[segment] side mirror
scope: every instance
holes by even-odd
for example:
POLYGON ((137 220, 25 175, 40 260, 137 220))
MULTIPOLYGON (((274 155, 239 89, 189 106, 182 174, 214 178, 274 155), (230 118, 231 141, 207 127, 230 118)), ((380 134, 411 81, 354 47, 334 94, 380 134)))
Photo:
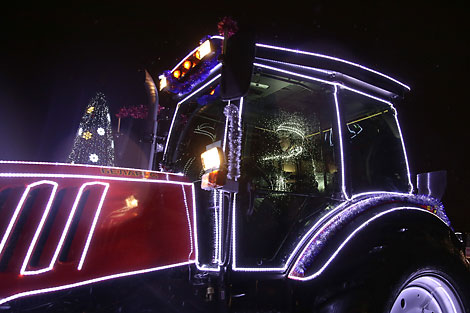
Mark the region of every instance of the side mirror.
POLYGON ((238 99, 246 95, 249 89, 253 70, 253 63, 255 55, 255 37, 252 31, 242 29, 226 40, 227 40, 223 57, 222 74, 220 86, 220 93, 222 100, 231 100, 238 99))

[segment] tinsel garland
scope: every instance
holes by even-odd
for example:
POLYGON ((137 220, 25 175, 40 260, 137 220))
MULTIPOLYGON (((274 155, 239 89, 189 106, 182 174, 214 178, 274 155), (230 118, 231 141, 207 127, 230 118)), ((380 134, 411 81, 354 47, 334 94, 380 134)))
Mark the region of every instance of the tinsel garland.
POLYGON ((310 245, 301 257, 300 261, 294 269, 292 273, 296 276, 301 277, 305 276, 305 271, 311 267, 315 260, 315 258, 327 244, 328 240, 344 227, 348 223, 349 223, 358 215, 372 208, 385 203, 395 203, 416 205, 422 207, 435 214, 445 222, 448 226, 452 228, 443 206, 439 200, 425 195, 409 195, 405 194, 401 195, 384 193, 382 194, 378 193, 377 195, 367 199, 357 200, 345 206, 328 221, 329 225, 320 232, 316 236, 310 245))
POLYGON ((227 178, 237 180, 240 176, 240 168, 241 148, 241 144, 242 134, 241 127, 239 119, 239 108, 230 101, 224 108, 224 114, 227 118, 228 127, 227 131, 228 151, 229 151, 227 159, 227 178))

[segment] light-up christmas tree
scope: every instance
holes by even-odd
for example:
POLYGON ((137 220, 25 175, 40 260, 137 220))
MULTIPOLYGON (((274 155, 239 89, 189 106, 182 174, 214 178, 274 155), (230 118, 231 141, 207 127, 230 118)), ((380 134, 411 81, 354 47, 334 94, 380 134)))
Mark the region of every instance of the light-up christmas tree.
POLYGON ((111 119, 106 99, 103 93, 98 92, 90 101, 81 120, 77 134, 75 138, 72 150, 66 162, 74 164, 88 164, 110 166, 114 166, 114 145, 111 124, 111 119))

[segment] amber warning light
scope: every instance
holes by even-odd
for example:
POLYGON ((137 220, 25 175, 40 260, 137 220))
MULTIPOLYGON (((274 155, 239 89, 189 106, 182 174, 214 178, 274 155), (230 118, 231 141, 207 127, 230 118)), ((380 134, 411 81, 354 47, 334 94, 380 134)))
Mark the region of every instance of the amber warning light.
MULTIPOLYGON (((170 74, 174 79, 179 80, 185 77, 188 72, 199 64, 204 58, 209 56, 213 54, 213 49, 211 45, 211 41, 209 39, 204 41, 201 45, 190 54, 182 61, 180 63, 170 74)), ((169 85, 165 77, 162 75, 160 78, 160 82, 159 89, 162 90, 169 85)))

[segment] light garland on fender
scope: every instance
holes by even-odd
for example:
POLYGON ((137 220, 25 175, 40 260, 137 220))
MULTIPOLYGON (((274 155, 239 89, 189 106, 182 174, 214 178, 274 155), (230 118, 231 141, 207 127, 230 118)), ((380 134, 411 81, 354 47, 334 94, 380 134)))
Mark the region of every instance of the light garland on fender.
MULTIPOLYGON (((351 239, 360 231, 372 222, 387 214, 397 211, 410 210, 414 210, 433 215, 437 218, 443 223, 447 225, 443 220, 436 215, 424 209, 417 208, 411 207, 397 207, 379 213, 375 215, 363 223, 350 233, 347 237, 335 251, 322 266, 319 270, 309 276, 303 277, 296 276, 292 274, 295 268, 297 267, 300 260, 306 249, 302 250, 301 257, 297 260, 288 276, 288 278, 295 280, 305 281, 314 279, 319 276, 336 257, 338 254, 351 239)), ((311 242, 306 246, 308 247, 311 242)))

